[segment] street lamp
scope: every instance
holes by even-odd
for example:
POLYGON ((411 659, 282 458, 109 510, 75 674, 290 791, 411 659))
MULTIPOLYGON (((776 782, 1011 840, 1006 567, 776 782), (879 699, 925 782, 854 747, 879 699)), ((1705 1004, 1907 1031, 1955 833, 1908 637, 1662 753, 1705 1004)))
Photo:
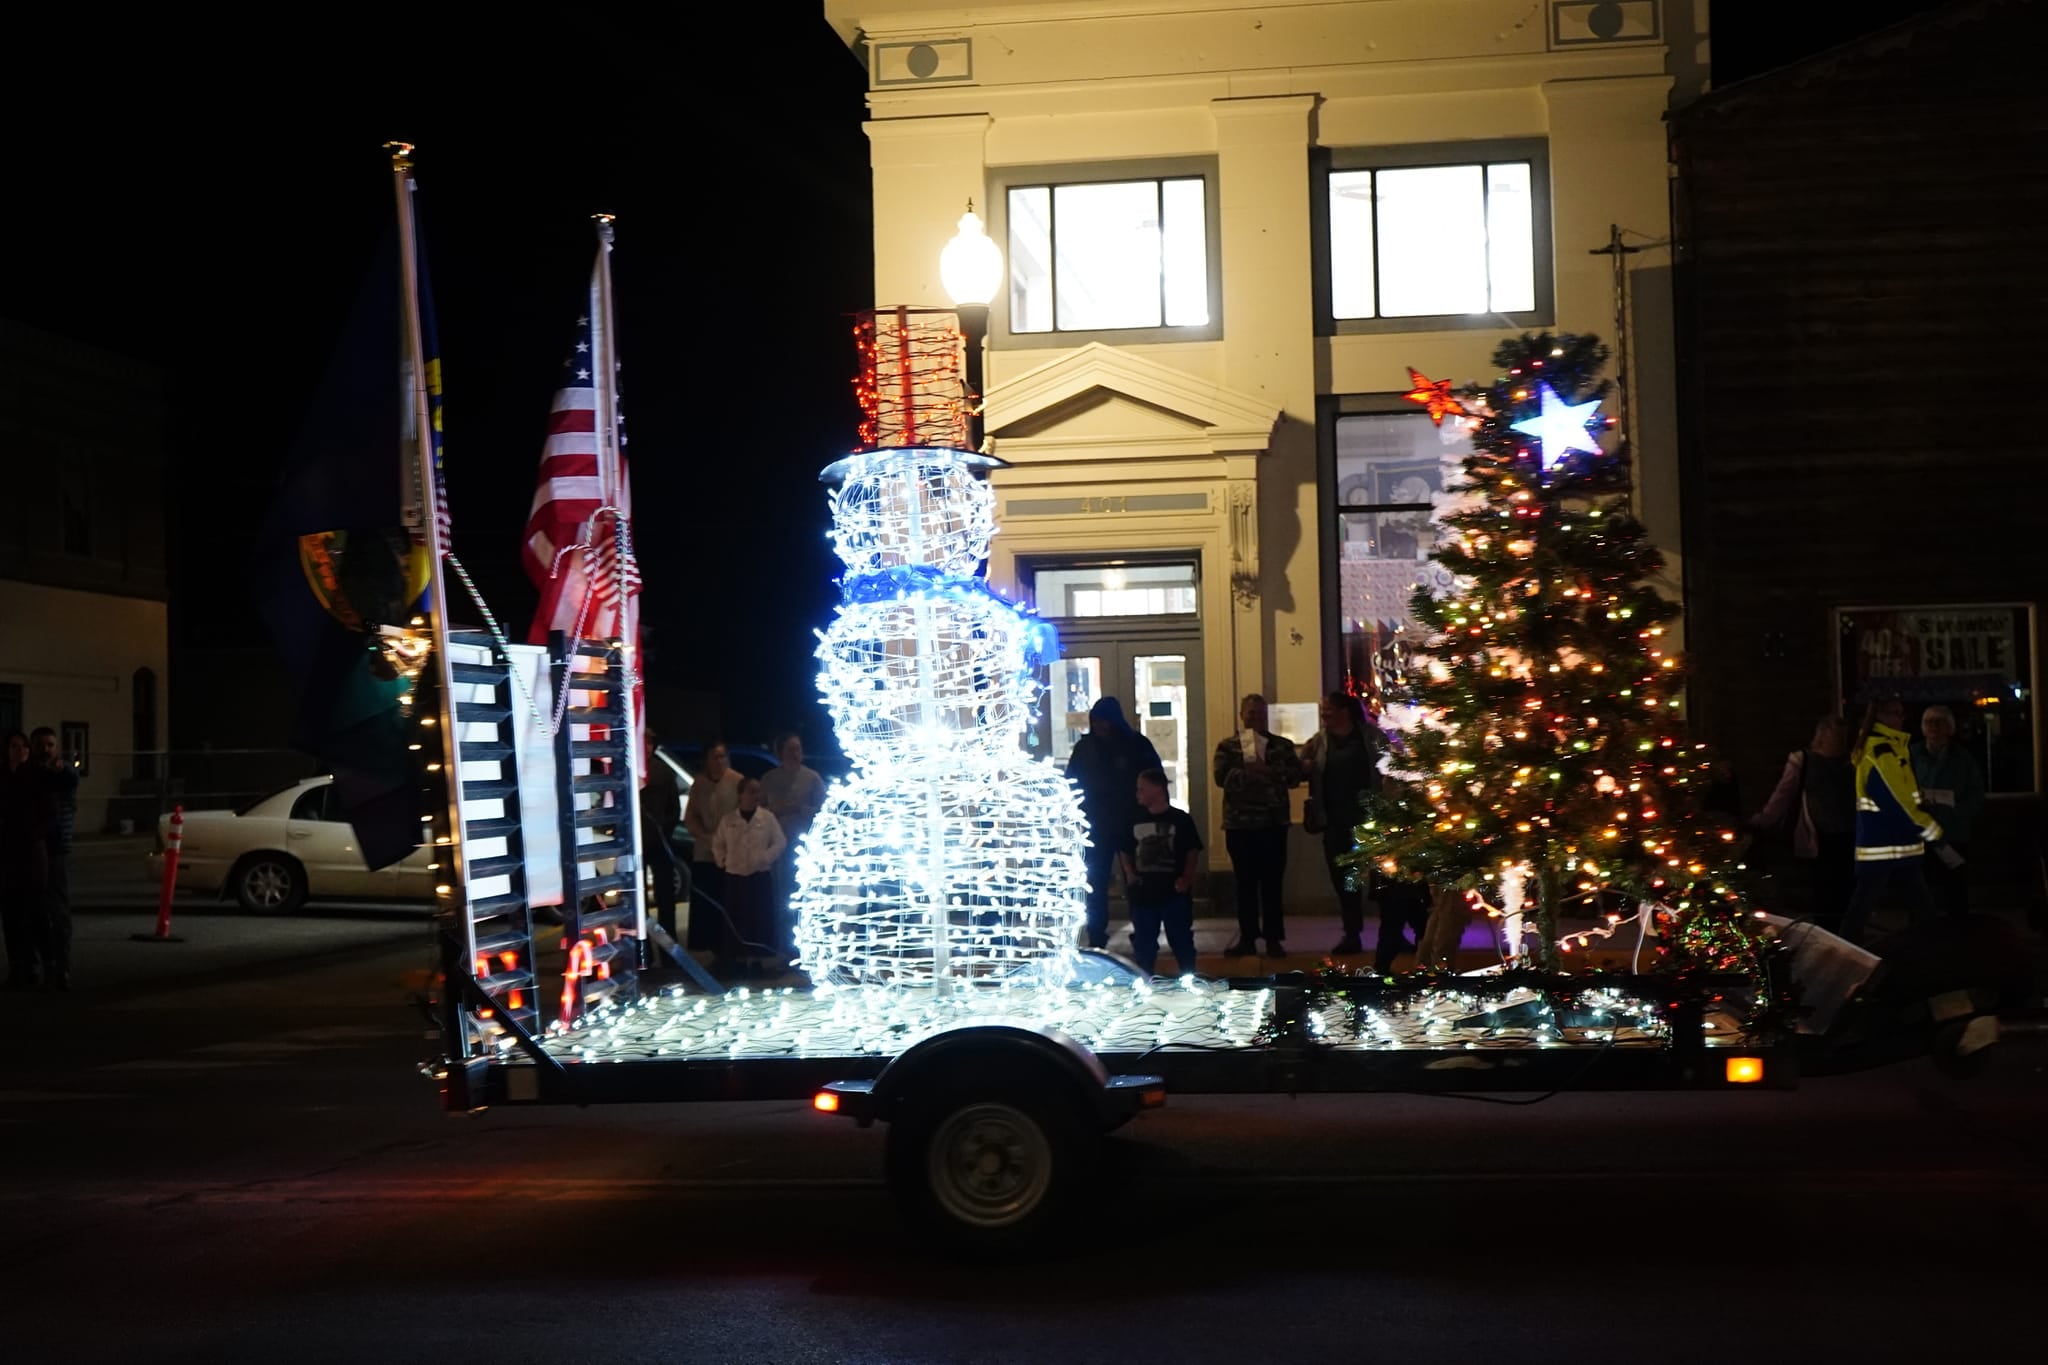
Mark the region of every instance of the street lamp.
POLYGON ((989 304, 1003 279, 1003 258, 1000 250, 988 235, 970 200, 953 237, 942 251, 939 264, 942 283, 955 309, 965 340, 965 384, 969 404, 970 444, 978 452, 983 444, 982 391, 984 376, 984 351, 988 328, 989 304))

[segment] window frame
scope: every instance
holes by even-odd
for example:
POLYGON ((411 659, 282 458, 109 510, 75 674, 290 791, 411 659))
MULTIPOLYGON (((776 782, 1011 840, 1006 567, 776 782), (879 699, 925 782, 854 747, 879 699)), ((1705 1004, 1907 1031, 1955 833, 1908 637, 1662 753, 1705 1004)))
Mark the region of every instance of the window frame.
POLYGON ((287 819, 311 823, 331 823, 332 796, 331 783, 323 783, 310 788, 299 795, 287 813, 287 819), (302 809, 310 802, 316 802, 317 814, 301 814, 302 809))
POLYGON ((60 720, 58 727, 60 754, 63 761, 81 778, 90 777, 91 761, 90 723, 85 721, 60 720))
POLYGON ((93 495, 89 472, 72 471, 61 481, 58 492, 57 526, 60 553, 69 558, 80 559, 95 559, 95 547, 93 495))
MULTIPOLYGON (((1203 566, 1200 551, 1193 549, 1149 549, 1144 551, 1065 554, 1055 552, 1018 554, 1014 563, 1013 573, 1020 600, 1032 611, 1039 612, 1037 578, 1040 572, 1142 567, 1166 567, 1191 566, 1196 607, 1193 613, 1174 613, 1165 618, 1144 618, 1202 621, 1203 566)), ((1047 619, 1070 622, 1086 622, 1141 618, 1099 617, 1062 617, 1047 615, 1047 619)))
POLYGON ((1323 670, 1328 690, 1341 685, 1344 675, 1344 656, 1340 529, 1344 516, 1420 507, 1424 504, 1397 503, 1345 506, 1338 502, 1338 423, 1341 418, 1356 416, 1401 416, 1427 421, 1429 417, 1398 392, 1321 395, 1317 401, 1316 431, 1318 504, 1317 529, 1320 575, 1323 670))
MULTIPOLYGON (((1092 612, 1077 610, 1046 613, 1054 619, 1071 620, 1101 620, 1135 616, 1150 618, 1177 617, 1198 618, 1200 614, 1199 583, 1190 563, 1187 583, 1162 580, 1130 582, 1120 589, 1100 585, 1085 587, 1075 583, 1064 588, 1064 601, 1070 607, 1078 607, 1081 594, 1094 594, 1098 599, 1111 594, 1136 591, 1159 591, 1162 595, 1183 592, 1187 594, 1188 605, 1184 610, 1138 611, 1097 610, 1092 612)), ((1055 568, 1035 570, 1033 576, 1032 609, 1037 612, 1044 590, 1043 579, 1046 574, 1071 573, 1081 575, 1090 573, 1152 568, 1176 569, 1184 566, 1177 563, 1156 565, 1122 565, 1106 566, 1099 571, 1086 568, 1055 568)))
MULTIPOLYGON (((1315 148, 1311 172, 1311 222, 1315 324, 1317 336, 1484 329, 1549 327, 1555 322, 1555 265, 1548 139, 1526 138, 1370 147, 1315 148), (1535 309, 1508 313, 1487 312, 1345 319, 1335 318, 1332 293, 1334 252, 1329 197, 1332 172, 1397 170, 1494 164, 1509 162, 1529 163, 1535 309)), ((1379 272, 1377 231, 1372 262, 1376 283, 1379 272)))
POLYGON ((1095 342, 1115 345, 1210 341, 1221 340, 1223 332, 1220 208, 1218 199, 1219 159, 1214 156, 1186 157, 990 168, 986 183, 989 234, 1000 246, 1005 262, 1002 282, 990 304, 990 346, 1005 349, 1075 348, 1095 342), (1018 189, 1197 178, 1203 180, 1205 265, 1210 320, 1204 325, 1068 330, 1055 329, 1042 332, 1012 332, 1010 325, 1010 261, 1008 204, 1010 191, 1018 189))
POLYGON ((1939 691, 1940 684, 1921 677, 1900 678, 1892 690, 1901 695, 1911 720, 1908 728, 1918 743, 1920 714, 1930 705, 1948 705, 1957 713, 1963 733, 1976 732, 1965 749, 1981 766, 1987 801, 2036 801, 2048 783, 2043 776, 2044 749, 2038 698, 2042 659, 2039 604, 2023 600, 1955 601, 1938 599, 1920 602, 1833 605, 1828 612, 1833 694, 1844 715, 1858 715, 1868 698, 1854 694, 1845 657, 1883 618, 1913 614, 2009 612, 2017 633, 2025 631, 2025 647, 2015 652, 2015 670, 2023 670, 2024 687, 2012 699, 2026 702, 2024 717, 2031 732, 2031 786, 1994 788, 1991 784, 1999 775, 1987 752, 1980 752, 1976 744, 1987 737, 1982 721, 1973 726, 1966 721, 1974 697, 1939 691))

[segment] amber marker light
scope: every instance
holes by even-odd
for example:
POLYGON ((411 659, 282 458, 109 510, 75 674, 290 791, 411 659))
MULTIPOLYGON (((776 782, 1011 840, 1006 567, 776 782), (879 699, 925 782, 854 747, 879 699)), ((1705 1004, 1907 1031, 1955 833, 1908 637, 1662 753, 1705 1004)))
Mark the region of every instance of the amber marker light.
POLYGON ((836 1113, 840 1108, 840 1096, 832 1091, 819 1091, 813 1096, 813 1108, 822 1113, 836 1113))
POLYGON ((1725 1062, 1725 1077, 1728 1082, 1734 1084, 1760 1083, 1764 1076, 1764 1067, 1762 1058, 1751 1056, 1728 1057, 1725 1062))

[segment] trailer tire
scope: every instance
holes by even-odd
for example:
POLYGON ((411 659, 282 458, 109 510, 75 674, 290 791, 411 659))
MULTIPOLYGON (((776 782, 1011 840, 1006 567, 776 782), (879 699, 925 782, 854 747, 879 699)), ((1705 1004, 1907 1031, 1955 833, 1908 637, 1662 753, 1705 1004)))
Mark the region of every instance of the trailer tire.
POLYGON ((982 1255, 1000 1255, 1038 1248, 1056 1231, 1087 1190, 1099 1153, 1099 1124, 1090 1122, 1067 1087, 1018 1077, 1008 1084, 992 1080, 954 1084, 904 1105, 890 1125, 885 1159, 888 1181, 900 1209, 916 1230, 935 1236, 951 1249, 982 1255))

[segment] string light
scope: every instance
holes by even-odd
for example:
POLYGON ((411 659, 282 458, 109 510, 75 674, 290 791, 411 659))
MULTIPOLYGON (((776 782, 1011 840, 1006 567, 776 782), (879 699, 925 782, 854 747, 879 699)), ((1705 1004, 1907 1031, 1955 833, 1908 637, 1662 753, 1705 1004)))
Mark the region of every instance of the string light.
POLYGON ((952 311, 901 308, 857 314, 854 333, 858 364, 853 384, 860 412, 859 441, 863 449, 922 444, 962 448, 969 438, 969 406, 964 390, 963 337, 952 311))
MULTIPOLYGON (((1368 814, 1354 863, 1498 898, 1508 960, 1521 959, 1528 916, 1539 924, 1532 950, 1544 959, 1611 935, 1614 921, 1576 936, 1557 926, 1567 906, 1657 929, 1656 954, 1669 965, 1758 972, 1764 937, 1745 905, 1734 831, 1702 810, 1715 759, 1703 746, 1680 742, 1684 661, 1664 640, 1678 609, 1652 585, 1663 563, 1629 508, 1626 454, 1603 455, 1588 429, 1608 387, 1598 374, 1608 355, 1596 338, 1544 335, 1509 340, 1495 354, 1504 377, 1466 397, 1472 443, 1459 492, 1470 501, 1439 516, 1444 529, 1434 557, 1452 576, 1447 589, 1416 598, 1416 644, 1386 721, 1397 742, 1385 765, 1390 780, 1368 814)), ((1430 397, 1420 376, 1411 376, 1417 403, 1430 397)))
MULTIPOLYGON (((719 996, 687 995, 679 989, 547 1027, 541 1045, 564 1063, 592 1065, 661 1059, 894 1057, 941 1030, 992 1024, 1056 1030, 1103 1056, 1133 1055, 1177 1048, 1249 1048, 1274 1039, 1272 990, 1244 990, 1186 977, 1167 983, 1109 981, 1061 987, 1028 980, 960 992, 908 986, 736 989, 719 996)), ((1668 1045, 1671 1030, 1661 1000, 1640 998, 1590 977, 1587 986, 1569 993, 1475 989, 1439 984, 1362 1000, 1339 988, 1344 978, 1328 972, 1310 985, 1303 1023, 1318 1044, 1335 1051, 1518 1049, 1579 1045, 1656 1048, 1668 1045)), ((1706 1040, 1708 1047, 1741 1046, 1750 1036, 1726 1001, 1706 1040)), ((508 1037, 493 1044, 508 1063, 522 1060, 508 1037)))
POLYGON ((1074 940, 1085 915, 1087 831, 1075 788, 1047 761, 1026 756, 1022 739, 1040 690, 1033 669, 1055 647, 1048 627, 995 593, 976 575, 994 533, 993 492, 974 473, 994 461, 951 447, 908 447, 859 452, 829 468, 833 544, 846 569, 842 603, 819 640, 819 689, 856 776, 833 790, 798 850, 794 906, 799 965, 819 984, 951 988, 1067 981, 1075 968, 1074 940))

